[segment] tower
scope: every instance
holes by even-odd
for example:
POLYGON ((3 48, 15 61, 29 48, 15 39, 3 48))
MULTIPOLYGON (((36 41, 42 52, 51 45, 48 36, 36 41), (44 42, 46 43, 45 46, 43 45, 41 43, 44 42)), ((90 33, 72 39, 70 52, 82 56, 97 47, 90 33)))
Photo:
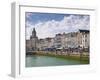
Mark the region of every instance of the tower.
POLYGON ((32 35, 33 39, 34 38, 38 37, 36 36, 36 32, 35 28, 33 28, 32 35))
POLYGON ((38 37, 37 37, 35 28, 33 28, 32 34, 30 38, 31 42, 31 46, 32 50, 36 51, 37 50, 38 42, 38 37))

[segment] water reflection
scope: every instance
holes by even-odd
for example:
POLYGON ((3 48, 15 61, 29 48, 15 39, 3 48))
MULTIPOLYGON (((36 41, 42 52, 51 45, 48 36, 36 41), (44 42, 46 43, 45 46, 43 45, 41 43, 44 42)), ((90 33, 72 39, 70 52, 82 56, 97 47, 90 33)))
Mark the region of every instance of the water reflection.
POLYGON ((66 65, 70 65, 81 64, 80 61, 70 60, 63 58, 54 57, 48 56, 44 56, 32 55, 34 56, 30 55, 32 56, 29 55, 27 56, 26 57, 26 67, 33 67, 46 66, 55 66, 66 65))

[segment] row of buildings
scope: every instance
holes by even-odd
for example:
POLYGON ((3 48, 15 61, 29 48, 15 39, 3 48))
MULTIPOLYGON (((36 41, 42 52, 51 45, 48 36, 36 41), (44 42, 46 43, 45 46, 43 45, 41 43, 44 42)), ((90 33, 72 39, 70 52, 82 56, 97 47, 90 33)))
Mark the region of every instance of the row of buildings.
POLYGON ((60 33, 55 35, 55 37, 50 37, 42 39, 38 39, 38 37, 37 37, 35 28, 33 28, 32 35, 31 35, 29 40, 26 40, 26 49, 27 51, 34 50, 44 50, 48 48, 64 49, 73 48, 83 48, 81 49, 85 48, 83 49, 89 49, 90 42, 89 38, 90 40, 89 36, 90 38, 90 34, 89 30, 78 30, 77 32, 63 33, 62 34, 60 33))

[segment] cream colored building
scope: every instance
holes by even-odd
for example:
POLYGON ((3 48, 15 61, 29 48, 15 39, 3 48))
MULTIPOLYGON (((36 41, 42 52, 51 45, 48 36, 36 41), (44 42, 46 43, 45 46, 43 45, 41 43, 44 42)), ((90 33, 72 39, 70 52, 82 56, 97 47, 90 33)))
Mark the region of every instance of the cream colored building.
POLYGON ((38 37, 37 37, 35 28, 33 28, 32 35, 30 36, 30 40, 26 40, 26 50, 45 50, 47 48, 57 48, 55 49, 60 48, 61 49, 66 48, 64 49, 69 48, 80 48, 78 47, 83 48, 89 48, 90 42, 90 35, 89 30, 80 30, 76 32, 65 33, 61 34, 62 33, 56 34, 54 38, 52 37, 50 37, 42 39, 38 39, 38 37))
POLYGON ((63 46, 64 42, 63 44, 64 39, 63 34, 59 34, 61 33, 57 34, 56 35, 54 38, 54 47, 57 48, 63 48, 64 44, 63 46))
POLYGON ((26 40, 26 51, 30 51, 32 47, 31 46, 31 40, 26 40))
POLYGON ((79 30, 78 34, 79 46, 82 48, 89 48, 90 46, 90 34, 89 30, 79 30))
POLYGON ((52 48, 54 44, 54 38, 47 38, 43 39, 40 39, 39 42, 39 49, 42 50, 46 49, 47 48, 52 48))

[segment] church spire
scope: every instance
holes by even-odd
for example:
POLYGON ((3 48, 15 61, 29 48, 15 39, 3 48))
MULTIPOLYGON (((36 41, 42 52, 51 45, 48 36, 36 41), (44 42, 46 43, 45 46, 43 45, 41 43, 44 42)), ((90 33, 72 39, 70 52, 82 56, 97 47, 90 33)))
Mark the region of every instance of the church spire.
POLYGON ((34 27, 33 29, 32 34, 35 38, 36 36, 36 31, 34 27))
POLYGON ((32 34, 31 38, 37 38, 35 27, 34 29, 33 27, 32 34))

